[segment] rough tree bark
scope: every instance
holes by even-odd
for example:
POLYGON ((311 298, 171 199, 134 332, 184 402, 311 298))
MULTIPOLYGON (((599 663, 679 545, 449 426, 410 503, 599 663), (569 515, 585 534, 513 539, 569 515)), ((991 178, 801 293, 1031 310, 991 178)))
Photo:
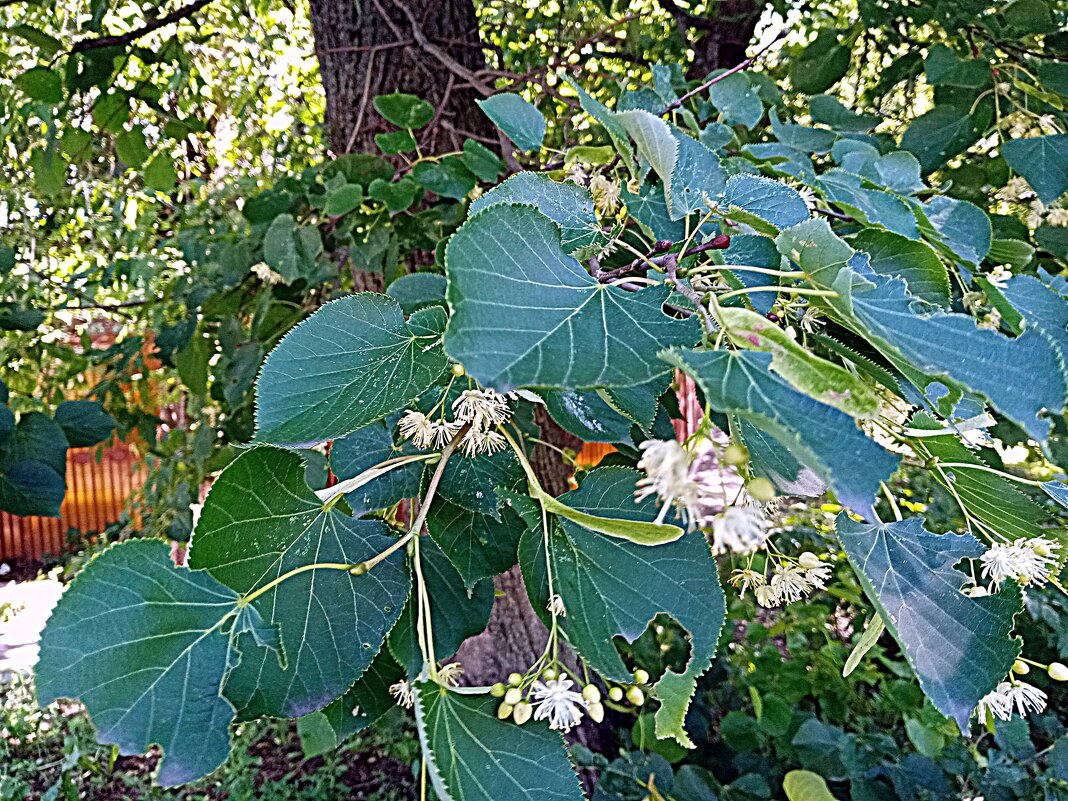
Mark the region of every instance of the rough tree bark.
POLYGON ((336 154, 375 151, 373 134, 392 129, 376 113, 371 103, 375 96, 400 91, 421 96, 438 108, 438 116, 430 126, 417 133, 425 153, 458 149, 466 137, 497 141, 492 127, 473 101, 494 91, 474 74, 486 66, 472 0, 311 0, 310 8, 315 47, 327 100, 326 119, 331 147, 336 154))
POLYGON ((686 72, 688 78, 701 80, 715 69, 730 68, 744 60, 756 26, 767 4, 766 0, 722 0, 708 4, 710 8, 703 14, 695 14, 675 0, 659 0, 661 6, 674 17, 681 37, 694 51, 694 57, 686 72), (688 35, 690 30, 696 31, 693 36, 688 35))

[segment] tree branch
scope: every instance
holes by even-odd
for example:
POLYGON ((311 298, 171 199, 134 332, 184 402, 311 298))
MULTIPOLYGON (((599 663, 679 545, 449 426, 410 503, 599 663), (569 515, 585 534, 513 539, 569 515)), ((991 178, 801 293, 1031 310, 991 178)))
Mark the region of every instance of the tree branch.
POLYGON ((745 59, 737 65, 719 74, 688 92, 664 108, 660 115, 661 117, 682 106, 684 102, 733 74, 746 70, 759 58, 776 43, 785 38, 788 30, 784 28, 778 35, 753 55, 745 59))
POLYGON ((214 0, 193 0, 193 1, 171 13, 161 17, 151 19, 143 26, 123 34, 105 36, 83 39, 75 43, 71 48, 69 52, 73 54, 108 47, 128 44, 150 33, 187 18, 194 14, 214 0))

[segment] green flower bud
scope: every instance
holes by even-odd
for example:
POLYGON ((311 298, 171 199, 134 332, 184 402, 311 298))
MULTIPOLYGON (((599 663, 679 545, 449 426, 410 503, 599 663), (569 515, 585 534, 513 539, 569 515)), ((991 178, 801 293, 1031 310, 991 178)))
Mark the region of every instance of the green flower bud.
POLYGON ((1053 662, 1048 666, 1047 671, 1048 675, 1053 679, 1057 681, 1068 681, 1068 666, 1059 662, 1053 662))
POLYGON ((465 369, 463 365, 459 363, 454 363, 451 368, 452 375, 456 377, 462 377, 465 373, 465 369))
POLYGON ((619 687, 611 687, 608 693, 609 699, 615 702, 622 700, 624 694, 622 689, 619 687))
POLYGON ((598 703, 601 699, 601 694, 598 687, 592 684, 587 684, 582 691, 582 696, 588 703, 598 703))
POLYGON ((497 710, 497 717, 501 720, 505 720, 513 713, 514 709, 513 705, 506 702, 500 704, 497 710))
POLYGON ((747 489, 750 495, 757 500, 764 502, 769 502, 775 497, 776 493, 774 487, 766 478, 758 477, 750 481, 747 485, 747 489))
POLYGON ((638 686, 631 686, 626 693, 626 697, 629 702, 635 706, 640 706, 644 704, 645 698, 643 691, 638 686))
POLYGON ((726 448, 724 454, 724 460, 728 465, 735 466, 742 466, 748 463, 749 459, 749 453, 745 446, 731 442, 726 448))
POLYGON ((496 698, 500 698, 504 696, 506 691, 505 684, 498 682, 491 686, 490 691, 491 696, 496 698))
POLYGON ((600 702, 591 702, 587 704, 587 714, 591 720, 597 723, 601 723, 604 718, 604 708, 600 702))
POLYGON ((649 673, 643 669, 639 668, 633 671, 634 680, 636 684, 647 684, 650 679, 649 673))
POLYGON ((522 701, 515 705, 512 715, 516 724, 522 725, 528 721, 531 717, 533 712, 533 708, 531 704, 525 701, 522 701))
POLYGON ((504 696, 504 702, 510 705, 514 705, 518 703, 522 700, 522 692, 519 688, 513 687, 507 690, 504 696))
POLYGON ((1030 671, 1030 666, 1025 662, 1017 658, 1014 662, 1011 668, 1012 672, 1019 675, 1027 675, 1030 671))
POLYGON ((552 668, 546 668, 542 673, 543 678, 548 681, 554 680, 557 676, 557 672, 552 668))
POLYGON ((510 686, 517 687, 521 685, 523 679, 522 675, 516 672, 512 672, 508 677, 507 682, 510 686))

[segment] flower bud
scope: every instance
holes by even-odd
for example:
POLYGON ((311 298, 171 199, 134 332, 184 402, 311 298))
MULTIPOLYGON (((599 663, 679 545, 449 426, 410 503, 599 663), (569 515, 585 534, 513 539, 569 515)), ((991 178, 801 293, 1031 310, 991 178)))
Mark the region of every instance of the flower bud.
POLYGON ((592 702, 587 704, 586 712, 590 719, 597 723, 601 723, 604 718, 604 708, 600 702, 592 702))
POLYGON ((497 710, 497 717, 501 720, 505 720, 513 713, 514 709, 513 705, 506 702, 500 704, 497 710))
POLYGON ((817 555, 809 551, 804 551, 799 557, 799 562, 800 566, 808 570, 821 566, 821 561, 817 555))
POLYGON ((519 687, 522 683, 523 678, 518 672, 513 672, 508 676, 507 683, 514 687, 519 687))
POLYGON ((985 597, 989 595, 989 592, 986 587, 980 586, 976 586, 967 590, 966 593, 969 597, 974 598, 985 597))
POLYGON ((592 703, 600 702, 601 698, 601 694, 598 687, 593 684, 587 684, 582 691, 582 696, 587 702, 592 703))
POLYGON ((1057 681, 1068 681, 1068 666, 1059 662, 1053 662, 1048 666, 1047 671, 1048 675, 1053 679, 1057 681))
POLYGON ((1027 663, 1017 658, 1014 662, 1011 668, 1012 672, 1019 675, 1025 675, 1030 672, 1030 668, 1027 663))
POLYGON ((1052 555, 1050 546, 1045 542, 1037 541, 1032 544, 1031 547, 1034 553, 1041 557, 1049 557, 1052 555))
POLYGON ((639 668, 633 671, 634 680, 636 684, 647 684, 650 679, 649 673, 643 669, 639 668))
POLYGON ((490 691, 491 696, 496 698, 500 698, 504 696, 506 692, 505 684, 498 682, 491 686, 490 691))
POLYGON ((514 705, 518 703, 522 700, 522 691, 518 688, 512 687, 507 690, 504 696, 504 702, 510 705, 514 705))
POLYGON ((459 363, 454 363, 451 368, 452 375, 456 377, 462 377, 465 373, 465 369, 463 365, 459 363))
POLYGON ((548 681, 554 680, 557 676, 557 672, 552 668, 546 668, 542 673, 543 678, 548 681))
POLYGON ((522 725, 528 721, 531 717, 533 712, 533 708, 531 704, 525 701, 522 701, 515 705, 512 714, 515 724, 522 725))
POLYGON ((644 694, 640 688, 636 686, 631 686, 626 693, 626 697, 629 702, 635 706, 641 706, 645 700, 644 694))
POLYGON ((759 501, 768 502, 772 500, 776 494, 773 485, 766 478, 758 477, 750 481, 747 485, 747 490, 752 497, 759 501))
POLYGON ((614 686, 609 689, 608 696, 612 701, 619 702, 623 697, 623 691, 620 687, 614 686))
POLYGON ((749 461, 749 454, 746 447, 735 443, 730 443, 726 448, 724 454, 724 460, 728 465, 737 466, 743 466, 749 461))

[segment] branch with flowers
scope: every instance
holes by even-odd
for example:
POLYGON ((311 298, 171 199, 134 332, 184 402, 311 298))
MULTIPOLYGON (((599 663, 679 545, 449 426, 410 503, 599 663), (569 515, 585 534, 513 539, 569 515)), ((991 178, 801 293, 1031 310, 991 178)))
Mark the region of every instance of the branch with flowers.
MULTIPOLYGON (((874 611, 868 639, 842 670, 853 671, 879 637, 893 638, 933 706, 962 732, 1043 709, 1048 690, 1022 681, 1039 667, 1050 681, 1068 680, 1063 663, 1034 660, 1013 633, 1025 591, 1063 590, 1068 487, 1051 443, 1068 404, 1063 263, 1046 260, 1024 275, 1005 268, 992 253, 1024 252, 1008 240, 993 243, 986 213, 927 182, 911 154, 890 145, 885 153, 837 130, 779 120, 787 108, 766 106, 774 141, 754 141, 742 124, 709 119, 709 106, 727 81, 723 77, 676 89, 649 111, 635 95, 611 109, 571 86, 602 142, 596 164, 574 159, 564 172, 523 172, 478 193, 442 250, 445 280, 341 297, 326 304, 288 334, 267 358, 257 382, 256 439, 214 481, 192 540, 188 568, 176 568, 152 542, 119 543, 97 556, 67 591, 43 636, 39 697, 82 699, 103 739, 134 751, 167 742, 158 780, 175 785, 210 771, 227 758, 231 722, 265 716, 315 718, 341 739, 397 703, 412 710, 421 741, 422 791, 446 799, 486 798, 484 786, 511 787, 509 799, 582 798, 560 734, 605 721, 607 711, 651 717, 656 737, 692 749, 686 716, 699 681, 716 659, 729 600, 752 597, 765 616, 839 587, 849 569, 874 611), (453 654, 488 623, 496 577, 518 564, 531 604, 545 625, 545 645, 529 666, 473 687, 453 654), (572 490, 555 498, 538 482, 527 449, 540 440, 535 411, 584 441, 614 446, 608 463, 575 471, 572 490), (960 511, 960 530, 934 533, 899 479, 904 469, 922 475, 960 511), (687 654, 670 664, 644 664, 631 645, 667 619, 687 654), (791 503, 826 513, 820 546, 799 546, 790 531, 791 503), (302 452, 326 443, 337 485, 315 493, 306 483, 302 452), (1001 429, 1016 431, 1034 455, 1027 474, 1003 466, 993 444, 1001 429), (167 723, 152 714, 159 701, 189 712, 167 723), (684 376, 700 414, 678 413, 684 376), (87 618, 114 621, 94 632, 72 623, 87 618)), ((538 111, 517 96, 485 107, 513 142, 530 145, 538 111)))

